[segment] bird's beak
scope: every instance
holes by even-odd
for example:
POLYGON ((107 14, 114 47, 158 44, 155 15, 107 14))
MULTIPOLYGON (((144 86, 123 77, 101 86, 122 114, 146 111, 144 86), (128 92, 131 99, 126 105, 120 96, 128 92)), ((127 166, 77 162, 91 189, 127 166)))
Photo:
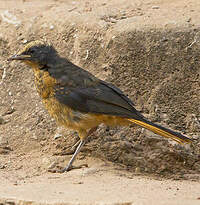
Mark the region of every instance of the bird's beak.
POLYGON ((20 54, 22 55, 18 54, 15 54, 17 55, 14 55, 8 59, 8 61, 17 60, 30 60, 31 58, 31 56, 30 55, 26 55, 20 54))

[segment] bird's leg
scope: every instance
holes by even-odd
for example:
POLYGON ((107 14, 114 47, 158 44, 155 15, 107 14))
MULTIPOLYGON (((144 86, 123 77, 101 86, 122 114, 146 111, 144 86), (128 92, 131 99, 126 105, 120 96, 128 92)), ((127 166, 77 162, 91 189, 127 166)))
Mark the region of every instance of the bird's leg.
POLYGON ((80 138, 70 149, 73 150, 79 143, 80 145, 80 138))
POLYGON ((87 134, 87 136, 85 137, 87 137, 97 130, 98 126, 91 128, 87 134))
POLYGON ((91 128, 88 133, 84 130, 79 131, 79 135, 80 139, 81 139, 79 144, 78 147, 77 147, 75 152, 70 160, 68 164, 62 171, 62 172, 66 172, 72 169, 73 168, 72 165, 77 156, 81 149, 84 145, 86 141, 86 138, 95 131, 96 131, 97 127, 93 127, 95 128, 91 128))
POLYGON ((85 139, 81 140, 80 141, 80 142, 77 148, 76 149, 75 153, 73 155, 68 164, 62 171, 62 172, 66 172, 72 169, 72 165, 76 157, 85 143, 85 139))
MULTIPOLYGON (((93 127, 95 128, 91 128, 87 134, 86 138, 90 135, 97 130, 98 127, 93 127)), ((71 147, 71 151, 72 150, 80 143, 80 139, 71 147)))

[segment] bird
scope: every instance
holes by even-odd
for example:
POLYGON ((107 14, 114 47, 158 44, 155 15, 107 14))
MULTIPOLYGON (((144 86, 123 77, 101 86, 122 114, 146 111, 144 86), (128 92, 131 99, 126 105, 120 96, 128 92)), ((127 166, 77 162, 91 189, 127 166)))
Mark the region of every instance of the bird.
POLYGON ((134 107, 134 103, 117 87, 96 77, 86 70, 76 65, 66 58, 60 56, 59 54, 52 44, 41 40, 35 40, 28 43, 14 55, 7 59, 10 61, 17 60, 22 62, 32 68, 35 79, 35 85, 36 89, 39 94, 46 109, 52 118, 54 118, 57 124, 73 130, 77 132, 80 138, 79 143, 72 157, 69 162, 60 172, 66 172, 73 169, 73 163, 81 149, 86 142, 87 137, 93 133, 97 128, 102 123, 108 126, 128 126, 131 124, 135 124, 147 129, 158 135, 171 139, 181 144, 193 142, 192 140, 178 132, 172 130, 152 122, 145 117, 134 107))

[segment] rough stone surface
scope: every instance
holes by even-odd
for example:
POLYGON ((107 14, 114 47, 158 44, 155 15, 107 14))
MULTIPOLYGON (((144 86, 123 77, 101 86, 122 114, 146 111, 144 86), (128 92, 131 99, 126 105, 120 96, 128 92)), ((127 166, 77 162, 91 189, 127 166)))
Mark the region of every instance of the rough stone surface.
POLYGON ((14 177, 20 181, 26 178, 44 174, 49 167, 57 165, 65 165, 71 156, 66 154, 73 153, 70 149, 79 139, 74 132, 63 129, 58 131, 61 137, 54 139, 57 133, 57 126, 44 109, 34 87, 32 71, 25 66, 17 62, 9 63, 5 60, 27 42, 36 39, 42 39, 51 42, 62 56, 66 57, 76 64, 91 72, 101 79, 112 82, 123 90, 133 101, 138 109, 151 120, 181 132, 194 139, 194 143, 190 146, 183 147, 138 127, 132 126, 128 128, 107 128, 103 125, 89 138, 76 163, 80 164, 81 160, 93 157, 111 161, 128 169, 129 173, 189 180, 193 176, 197 181, 200 171, 200 62, 200 30, 199 24, 200 2, 195 0, 171 1, 167 0, 157 1, 153 0, 121 1, 114 0, 103 2, 99 0, 91 1, 52 0, 36 1, 29 0, 23 1, 1 0, 0 11, 0 114, 6 123, 0 123, 0 136, 6 136, 6 143, 0 144, 0 173, 10 178, 14 177))

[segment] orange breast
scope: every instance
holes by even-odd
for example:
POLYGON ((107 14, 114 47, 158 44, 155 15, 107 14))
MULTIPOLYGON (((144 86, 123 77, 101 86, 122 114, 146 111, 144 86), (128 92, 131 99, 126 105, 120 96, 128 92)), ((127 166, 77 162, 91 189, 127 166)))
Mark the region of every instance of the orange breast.
POLYGON ((32 70, 34 70, 35 78, 35 82, 37 90, 42 99, 43 103, 51 116, 56 120, 58 124, 59 124, 77 131, 82 129, 83 130, 87 130, 91 128, 95 127, 102 123, 103 123, 110 126, 125 125, 130 124, 130 122, 123 118, 115 116, 111 116, 102 114, 86 113, 82 113, 78 111, 73 110, 69 107, 65 105, 60 103, 54 96, 55 92, 54 91, 54 86, 56 83, 56 79, 52 78, 47 71, 42 71, 36 67, 32 70))

